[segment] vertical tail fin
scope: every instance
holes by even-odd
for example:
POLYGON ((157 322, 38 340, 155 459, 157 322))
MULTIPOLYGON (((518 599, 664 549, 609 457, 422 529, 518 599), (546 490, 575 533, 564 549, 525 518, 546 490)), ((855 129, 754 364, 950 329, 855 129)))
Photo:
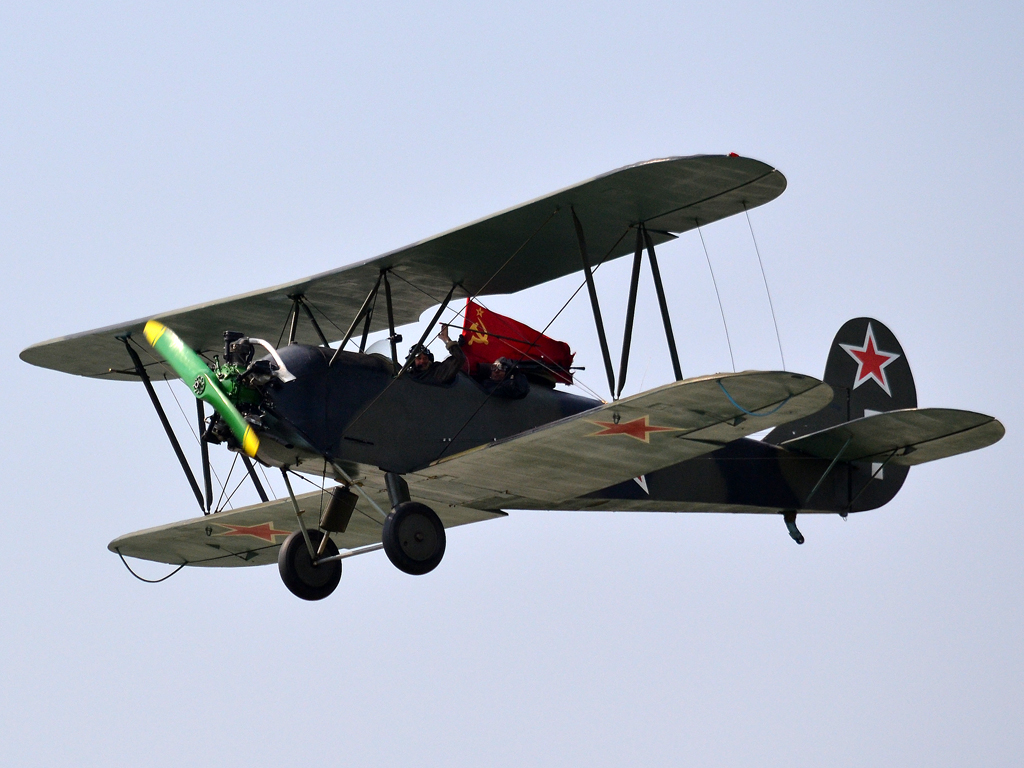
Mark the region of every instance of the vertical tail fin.
POLYGON ((874 412, 880 412, 917 407, 916 389, 908 360, 898 340, 884 324, 871 318, 855 318, 844 324, 835 337, 826 364, 824 379, 840 394, 845 389, 848 410, 845 420, 857 419, 874 412))
POLYGON ((880 321, 870 318, 856 318, 846 322, 836 334, 829 352, 823 378, 834 390, 834 399, 825 409, 808 417, 778 427, 765 438, 766 442, 777 443, 875 413, 917 407, 916 389, 907 357, 893 333, 880 321))
MULTIPOLYGON (((775 444, 877 413, 917 407, 916 389, 908 360, 898 340, 884 324, 872 318, 855 318, 845 323, 835 336, 827 360, 823 380, 834 389, 834 399, 826 408, 810 416, 778 427, 766 436, 765 441, 775 444)), ((846 497, 852 511, 876 508, 888 502, 899 490, 908 472, 908 467, 855 462, 846 466, 846 497)))

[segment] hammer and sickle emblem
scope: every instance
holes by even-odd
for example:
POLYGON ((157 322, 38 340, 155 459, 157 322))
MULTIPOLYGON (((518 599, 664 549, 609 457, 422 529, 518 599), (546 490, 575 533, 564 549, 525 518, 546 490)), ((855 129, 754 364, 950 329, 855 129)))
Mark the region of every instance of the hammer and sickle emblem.
POLYGON ((477 320, 469 326, 468 330, 472 332, 468 344, 480 343, 485 345, 489 344, 489 338, 486 327, 483 321, 483 310, 479 308, 476 311, 477 320))

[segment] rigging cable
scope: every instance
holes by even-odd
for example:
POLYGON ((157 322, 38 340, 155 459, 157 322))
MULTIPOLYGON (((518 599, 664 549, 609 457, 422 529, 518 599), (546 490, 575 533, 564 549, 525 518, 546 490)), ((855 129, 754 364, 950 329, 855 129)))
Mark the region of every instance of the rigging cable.
POLYGON ((763 413, 757 413, 746 409, 737 402, 726 389, 719 379, 717 383, 731 403, 745 414, 755 417, 766 417, 775 413, 788 403, 792 396, 788 395, 780 404, 770 411, 763 413))
MULTIPOLYGON (((201 439, 193 428, 191 422, 185 414, 180 402, 177 398, 170 381, 165 378, 164 380, 176 404, 186 423, 197 442, 198 445, 201 439)), ((221 486, 222 492, 225 484, 220 480, 218 472, 211 462, 210 466, 213 476, 221 486)))
MULTIPOLYGON (((354 512, 357 512, 378 526, 382 526, 384 522, 371 515, 361 508, 357 502, 356 506, 354 508, 354 512)), ((294 471, 290 472, 296 479, 304 481, 314 487, 314 489, 323 490, 313 482, 301 474, 294 471)), ((364 483, 360 482, 355 484, 358 485, 360 489, 366 491, 363 487, 364 483)))
MULTIPOLYGON (((356 416, 347 426, 343 432, 343 437, 345 432, 361 419, 380 399, 403 374, 408 367, 410 361, 407 359, 405 363, 381 392, 366 406, 356 416)), ((517 255, 523 250, 526 246, 544 227, 559 210, 557 207, 526 240, 514 251, 504 263, 495 270, 482 287, 486 287, 503 268, 517 255)), ((430 294, 421 288, 413 284, 393 271, 389 270, 395 275, 429 297, 433 298, 430 294)), ((461 282, 456 284, 461 286, 461 282)), ((377 300, 375 295, 374 302, 377 300)))
MULTIPOLYGON (((171 382, 171 378, 180 380, 176 373, 167 365, 166 361, 156 358, 149 349, 147 349, 134 340, 133 338, 129 337, 129 342, 133 344, 137 349, 153 359, 155 363, 163 368, 171 377, 164 376, 163 379, 185 422, 198 444, 201 438, 197 434, 192 425, 191 421, 185 413, 175 393, 171 382)), ((221 481, 215 466, 211 463, 211 470, 214 477, 221 486, 222 494, 225 488, 225 482, 221 481)))
MULTIPOLYGON (((231 506, 231 500, 235 494, 246 480, 250 478, 244 473, 234 489, 224 502, 224 508, 216 509, 215 512, 220 512, 225 510, 223 509, 231 506)), ((236 454, 236 460, 238 455, 236 454)))
POLYGON ((321 315, 324 319, 327 322, 343 334, 345 333, 345 329, 343 329, 334 322, 325 312, 315 305, 305 296, 303 296, 302 300, 307 306, 321 315))
POLYGON ((163 582, 180 571, 187 563, 180 564, 174 571, 159 579, 147 579, 140 576, 131 568, 119 550, 115 550, 128 571, 137 579, 146 583, 153 584, 163 582))
POLYGON ((695 221, 696 225, 707 261, 718 301, 725 331, 733 372, 736 373, 736 366, 725 316, 724 309, 715 277, 700 225, 695 221))
POLYGON ((215 508, 216 511, 221 511, 220 506, 222 498, 223 499, 227 489, 227 485, 230 481, 234 469, 237 463, 238 458, 238 454, 236 453, 230 466, 229 471, 225 480, 215 508))
MULTIPOLYGON (((587 284, 584 280, 545 326, 536 339, 531 345, 536 343, 540 336, 546 335, 548 330, 570 303, 587 284)), ((592 273, 596 273, 599 269, 622 240, 630 232, 628 227, 601 259, 593 268, 592 273)), ((602 403, 608 402, 592 389, 581 382, 576 382, 575 385, 587 392, 602 403)), ((579 378, 578 374, 575 378, 579 378)))
MULTIPOLYGON (((490 399, 492 392, 488 392, 484 400, 471 415, 442 449, 435 460, 436 461, 442 457, 490 399)), ((529 346, 533 346, 541 337, 545 335, 552 324, 586 284, 585 280, 574 292, 539 333, 537 337, 529 346)), ((628 227, 606 253, 593 269, 594 273, 603 264, 629 231, 628 227)), ((592 394, 603 403, 606 402, 591 390, 592 394)), ((521 340, 526 342, 526 338, 521 340)), ((584 389, 589 390, 589 386, 584 389)))
POLYGON ((783 370, 786 370, 786 366, 781 341, 779 330, 772 300, 770 293, 762 260, 757 241, 753 231, 746 203, 744 203, 744 210, 749 229, 751 234, 761 271, 771 312, 777 338, 783 370))

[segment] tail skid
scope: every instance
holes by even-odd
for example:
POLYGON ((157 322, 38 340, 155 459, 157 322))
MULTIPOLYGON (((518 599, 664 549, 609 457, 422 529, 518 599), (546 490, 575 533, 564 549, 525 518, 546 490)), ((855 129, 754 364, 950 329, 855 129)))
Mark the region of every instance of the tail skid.
POLYGON ((951 409, 917 408, 917 395, 906 354, 887 326, 871 318, 856 318, 843 325, 831 346, 823 379, 835 395, 830 403, 813 414, 782 424, 762 441, 739 439, 708 454, 643 475, 642 482, 630 480, 550 508, 664 512, 716 512, 781 514, 793 540, 804 542, 795 520, 801 513, 846 514, 882 507, 899 492, 911 466, 978 449, 998 442, 1005 430, 992 416, 951 409))

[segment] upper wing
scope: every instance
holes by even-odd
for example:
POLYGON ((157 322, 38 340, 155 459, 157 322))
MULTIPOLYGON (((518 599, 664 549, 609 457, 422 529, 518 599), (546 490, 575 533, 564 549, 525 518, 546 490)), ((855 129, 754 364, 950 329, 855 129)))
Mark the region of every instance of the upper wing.
POLYGON ((749 434, 811 414, 828 405, 834 390, 813 377, 784 372, 746 372, 737 374, 721 374, 672 383, 437 462, 422 471, 406 475, 410 488, 425 498, 483 508, 515 507, 517 497, 550 502, 573 498, 712 451, 749 434))
POLYGON ((919 409, 914 408, 874 414, 781 443, 781 447, 828 459, 841 458, 845 461, 889 461, 894 464, 911 466, 987 447, 1001 439, 1005 432, 1001 423, 993 417, 968 411, 935 408, 919 409))
MULTIPOLYGON (((292 296, 298 294, 342 327, 351 321, 384 268, 393 271, 390 281, 396 325, 416 321, 424 310, 441 302, 453 284, 460 284, 467 295, 503 294, 518 291, 582 269, 570 207, 582 223, 593 264, 633 252, 634 244, 629 227, 645 222, 655 243, 664 242, 676 234, 768 202, 785 191, 785 176, 762 162, 736 156, 697 156, 648 161, 623 168, 370 260, 283 285, 32 345, 20 357, 31 364, 80 375, 127 380, 136 379, 119 335, 141 333, 146 320, 155 318, 174 329, 193 349, 201 352, 221 349, 223 330, 235 329, 254 337, 276 339, 284 324, 292 296)), ((320 343, 308 324, 300 322, 298 342, 320 343)), ((370 328, 378 330, 387 326, 385 312, 377 311, 370 328)))
MULTIPOLYGON (((122 555, 164 563, 219 567, 264 565, 276 562, 279 548, 288 535, 299 528, 290 499, 285 498, 148 529, 120 536, 108 545, 109 549, 122 555)), ((342 551, 380 543, 383 520, 378 512, 360 496, 345 532, 332 534, 332 539, 342 551)), ((455 506, 446 506, 437 510, 445 528, 504 516, 503 512, 490 512, 455 506)), ((296 496, 308 527, 316 528, 324 505, 330 499, 317 491, 296 496)), ((384 508, 389 506, 385 491, 371 487, 366 490, 381 497, 384 508)))

